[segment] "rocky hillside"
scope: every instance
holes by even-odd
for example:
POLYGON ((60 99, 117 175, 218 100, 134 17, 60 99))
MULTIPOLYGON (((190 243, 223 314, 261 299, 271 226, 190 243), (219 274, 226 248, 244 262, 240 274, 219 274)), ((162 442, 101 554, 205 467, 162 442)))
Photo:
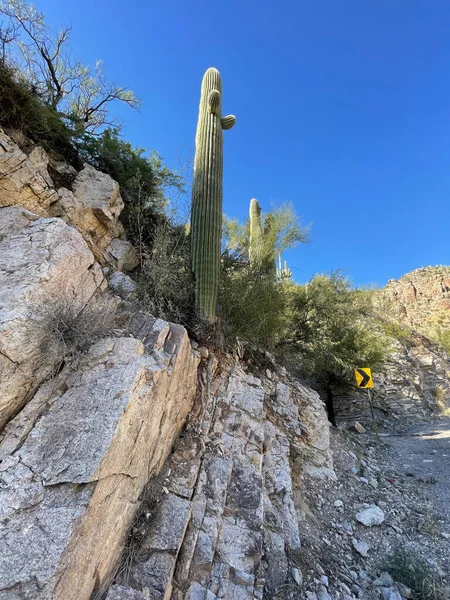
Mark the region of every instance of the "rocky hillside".
POLYGON ((133 281, 122 272, 136 265, 135 251, 126 240, 118 218, 123 205, 118 186, 110 177, 86 165, 78 174, 50 157, 38 146, 19 147, 12 138, 0 132, 0 538, 0 599, 5 600, 74 600, 135 598, 254 597, 270 594, 286 581, 302 581, 290 555, 301 546, 296 501, 304 477, 334 477, 330 450, 328 422, 319 395, 292 379, 265 354, 251 361, 229 356, 214 357, 191 343, 184 328, 150 316, 125 299, 133 288, 133 281))
POLYGON ((396 280, 390 280, 386 286, 379 294, 381 306, 391 314, 395 314, 397 319, 409 327, 431 337, 435 337, 438 330, 450 329, 450 266, 437 266, 417 269, 396 280))
MULTIPOLYGON (((79 173, 45 153, 43 149, 0 131, 0 541, 0 600, 190 600, 298 598, 335 600, 378 597, 378 590, 364 596, 362 582, 352 584, 353 571, 346 562, 358 562, 366 551, 361 530, 352 542, 353 525, 340 524, 344 544, 329 541, 334 523, 320 516, 323 509, 334 519, 341 518, 341 488, 356 475, 357 455, 340 447, 340 438, 330 432, 324 406, 318 394, 288 374, 268 353, 241 346, 239 355, 214 354, 190 340, 184 327, 155 318, 133 303, 134 281, 124 273, 137 266, 137 257, 118 220, 123 204, 116 181, 86 165, 79 173), (344 477, 335 473, 330 445, 334 441, 341 472, 351 469, 344 477), (326 565, 327 547, 343 556, 326 565), (340 568, 329 580, 323 569, 334 565, 340 568)), ((411 415, 435 409, 436 389, 448 390, 450 361, 443 348, 418 332, 401 342, 386 371, 376 375, 375 403, 378 414, 411 415)), ((376 480, 376 466, 368 461, 371 478, 358 477, 354 506, 362 510, 364 502, 386 506, 385 493, 394 506, 401 494, 390 497, 386 483, 376 480)), ((368 412, 363 394, 339 398, 341 421, 368 412)), ((427 306, 439 304, 432 290, 427 306)), ((379 566, 374 558, 371 568, 374 574, 379 566)))
MULTIPOLYGON (((374 404, 378 417, 421 418, 432 413, 436 414, 450 408, 450 358, 448 352, 437 340, 439 332, 450 331, 450 267, 439 266, 418 269, 397 280, 390 280, 384 289, 374 292, 375 301, 381 315, 391 326, 391 344, 394 350, 385 368, 374 374, 374 404)), ((346 391, 337 397, 336 407, 339 421, 367 420, 371 418, 369 405, 366 392, 350 392, 346 391)))

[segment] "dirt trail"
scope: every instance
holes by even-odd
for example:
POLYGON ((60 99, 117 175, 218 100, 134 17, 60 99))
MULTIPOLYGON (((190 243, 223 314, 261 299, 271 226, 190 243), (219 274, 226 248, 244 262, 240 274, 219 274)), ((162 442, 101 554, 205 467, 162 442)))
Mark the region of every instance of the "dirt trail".
POLYGON ((399 471, 410 477, 415 477, 419 482, 424 481, 431 484, 426 491, 436 514, 437 518, 443 521, 448 534, 450 535, 450 418, 433 423, 428 423, 417 426, 403 433, 382 435, 393 451, 392 456, 399 471))
POLYGON ((401 432, 393 422, 386 422, 377 436, 368 423, 366 433, 360 434, 345 430, 332 431, 332 441, 336 480, 309 480, 302 490, 301 504, 304 515, 301 528, 303 551, 301 556, 305 595, 310 600, 344 598, 357 598, 361 600, 380 600, 380 590, 376 583, 383 572, 390 569, 396 552, 400 549, 425 564, 444 586, 448 586, 450 581, 450 418, 413 426, 404 425, 401 432), (359 521, 356 515, 362 510, 371 507, 383 512, 382 523, 369 526, 359 521), (327 596, 321 595, 320 578, 324 573, 328 578, 327 596))

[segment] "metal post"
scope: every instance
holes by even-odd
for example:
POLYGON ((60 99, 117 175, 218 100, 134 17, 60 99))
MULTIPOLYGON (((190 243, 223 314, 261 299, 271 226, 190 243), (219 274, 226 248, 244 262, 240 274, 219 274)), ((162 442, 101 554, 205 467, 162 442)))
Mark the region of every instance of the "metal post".
POLYGON ((373 406, 371 392, 370 393, 370 388, 367 388, 369 402, 371 413, 372 419, 374 422, 375 418, 373 406))

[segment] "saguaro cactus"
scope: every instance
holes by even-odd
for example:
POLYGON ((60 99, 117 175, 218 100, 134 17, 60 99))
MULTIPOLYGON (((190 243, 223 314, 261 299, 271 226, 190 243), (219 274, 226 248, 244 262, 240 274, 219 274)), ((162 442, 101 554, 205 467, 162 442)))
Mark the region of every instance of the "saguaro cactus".
POLYGON ((277 276, 280 280, 292 278, 292 272, 290 268, 289 269, 288 264, 286 260, 284 262, 284 267, 282 267, 281 254, 279 254, 278 257, 278 267, 276 271, 277 275, 277 276))
POLYGON ((276 227, 274 215, 270 213, 265 217, 264 228, 263 260, 262 264, 263 270, 267 274, 274 276, 276 275, 275 249, 276 235, 276 227))
POLYGON ((251 266, 256 269, 260 269, 263 255, 263 234, 261 220, 261 207, 257 200, 253 198, 250 202, 249 214, 250 220, 250 233, 249 256, 251 266))
POLYGON ((237 119, 231 115, 221 118, 222 83, 219 72, 214 68, 209 68, 204 75, 202 82, 198 121, 196 135, 196 149, 195 154, 191 217, 191 246, 192 268, 195 279, 195 293, 196 311, 199 316, 213 322, 215 318, 219 285, 222 218, 223 138, 222 130, 232 129, 237 119))

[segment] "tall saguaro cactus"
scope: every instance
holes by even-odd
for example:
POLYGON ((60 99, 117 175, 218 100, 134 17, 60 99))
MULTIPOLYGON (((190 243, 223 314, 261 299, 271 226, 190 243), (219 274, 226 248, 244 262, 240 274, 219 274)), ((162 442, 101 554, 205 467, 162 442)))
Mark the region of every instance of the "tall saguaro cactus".
POLYGON ((232 115, 221 117, 222 87, 220 73, 214 68, 209 68, 204 75, 202 82, 198 122, 197 127, 191 217, 191 246, 192 268, 195 279, 195 293, 196 311, 199 316, 212 322, 215 318, 219 286, 221 239, 222 220, 223 138, 222 130, 232 129, 237 119, 232 115))
POLYGON ((249 214, 250 220, 250 232, 249 255, 251 266, 256 269, 260 269, 261 267, 263 252, 263 234, 261 220, 261 207, 257 200, 254 197, 250 202, 249 214))

